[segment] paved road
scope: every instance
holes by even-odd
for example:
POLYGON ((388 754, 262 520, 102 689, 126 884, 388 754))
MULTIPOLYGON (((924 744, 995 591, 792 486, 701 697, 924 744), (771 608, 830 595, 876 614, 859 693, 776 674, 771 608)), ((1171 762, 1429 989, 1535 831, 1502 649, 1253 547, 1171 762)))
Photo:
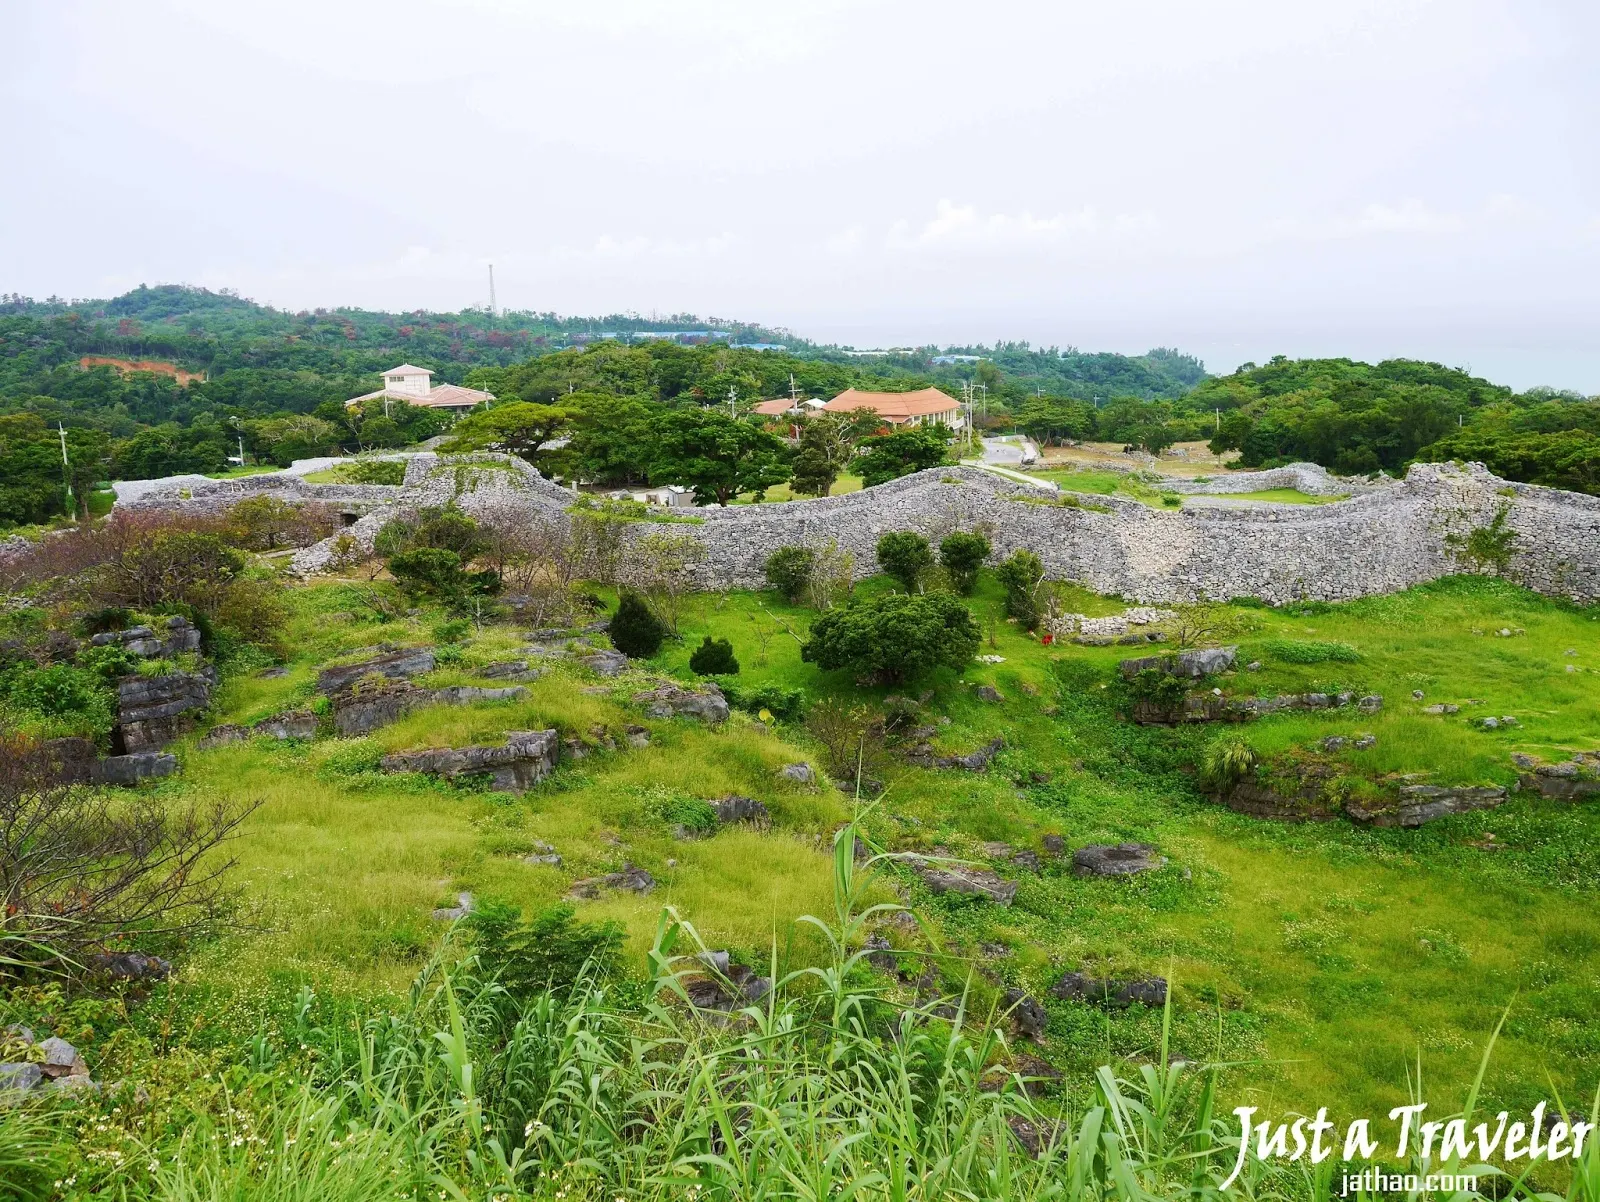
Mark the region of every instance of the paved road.
POLYGON ((1000 437, 986 437, 982 438, 983 452, 982 458, 984 462, 1003 466, 1016 467, 1020 466, 1026 456, 1032 460, 1038 460, 1038 448, 1029 440, 1022 436, 1013 435, 1000 437))

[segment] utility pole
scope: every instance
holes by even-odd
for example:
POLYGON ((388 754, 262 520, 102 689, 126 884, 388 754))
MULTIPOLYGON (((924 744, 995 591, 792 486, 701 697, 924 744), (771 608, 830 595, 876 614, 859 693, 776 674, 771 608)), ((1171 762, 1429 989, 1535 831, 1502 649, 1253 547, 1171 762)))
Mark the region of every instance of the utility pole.
POLYGON ((493 271, 492 263, 488 265, 489 289, 489 309, 491 317, 497 316, 497 310, 493 271))
POLYGON ((1220 433, 1220 407, 1214 409, 1214 413, 1216 418, 1216 430, 1220 433))
POLYGON ((789 376, 789 391, 791 402, 791 412, 798 412, 799 401, 797 385, 792 371, 789 376))
POLYGON ((736 387, 730 385, 728 396, 730 411, 730 418, 737 418, 737 410, 736 406, 737 398, 737 394, 736 387))
POLYGON ((58 420, 58 429, 63 467, 63 479, 68 513, 69 517, 75 517, 70 475, 70 466, 64 428, 63 424, 58 420))

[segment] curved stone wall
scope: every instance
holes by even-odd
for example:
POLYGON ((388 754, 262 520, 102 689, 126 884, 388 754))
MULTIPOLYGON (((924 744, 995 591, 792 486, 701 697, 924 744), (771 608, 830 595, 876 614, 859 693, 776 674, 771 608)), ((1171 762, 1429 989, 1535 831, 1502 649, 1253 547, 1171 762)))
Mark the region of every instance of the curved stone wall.
MULTIPOLYGON (((873 573, 876 539, 887 531, 912 529, 936 540, 952 530, 982 528, 1001 557, 1023 547, 1041 555, 1050 577, 1081 583, 1101 593, 1149 603, 1248 596, 1276 604, 1299 599, 1340 600, 1393 591, 1469 569, 1459 542, 1503 513, 1512 537, 1508 573, 1532 589, 1589 603, 1600 600, 1600 498, 1505 482, 1480 466, 1415 465, 1404 480, 1325 506, 1269 505, 1246 509, 1161 510, 1116 497, 1063 498, 972 468, 935 468, 861 492, 822 499, 694 511, 671 525, 639 523, 638 532, 681 531, 701 539, 709 553, 699 575, 707 588, 760 586, 766 557, 781 545, 837 545, 853 554, 858 576, 873 573)), ((365 546, 397 507, 458 503, 469 512, 562 521, 573 495, 514 458, 494 455, 415 458, 392 502, 345 531, 365 546)), ((313 572, 328 566, 331 544, 320 544, 295 556, 296 571, 313 572)))

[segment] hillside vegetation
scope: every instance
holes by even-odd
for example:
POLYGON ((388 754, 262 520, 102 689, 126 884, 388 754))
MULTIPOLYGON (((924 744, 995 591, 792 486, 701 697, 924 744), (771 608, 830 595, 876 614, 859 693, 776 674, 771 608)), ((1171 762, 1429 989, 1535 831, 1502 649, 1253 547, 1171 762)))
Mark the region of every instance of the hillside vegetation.
MULTIPOLYGON (((380 540, 385 558, 300 584, 249 553, 250 515, 183 523, 121 518, 14 566, 6 630, 5 754, 60 734, 114 743, 120 682, 222 668, 200 728, 175 742, 179 772, 110 797, 174 814, 232 812, 230 903, 182 931, 133 922, 109 944, 171 957, 172 977, 115 982, 40 955, 50 925, 12 922, 0 1021, 71 1040, 102 1090, 43 1091, 0 1113, 0 1164, 35 1165, 36 1196, 223 1197, 629 1197, 910 1196, 1103 1198, 1214 1192, 1234 1159, 1218 1116, 1244 1101, 1271 1113, 1325 1104, 1336 1118, 1385 1113, 1419 1089, 1442 1112, 1461 1107, 1504 1015, 1476 1106, 1488 1112, 1591 1097, 1600 1067, 1595 802, 1543 800, 1531 790, 1409 830, 1352 821, 1275 822, 1232 812, 1209 777, 1219 749, 1244 744, 1261 782, 1314 762, 1334 799, 1391 796, 1400 783, 1515 785, 1514 753, 1547 762, 1594 750, 1600 615, 1479 576, 1346 604, 1184 606, 1152 623, 1172 645, 1236 644, 1236 660, 1187 686, 1194 696, 1379 695, 1382 707, 1288 711, 1247 723, 1134 724, 1137 707, 1168 687, 1117 667, 1162 645, 1041 639, 1054 614, 1118 615, 1123 602, 1041 582, 1024 554, 994 564, 980 536, 931 548, 904 533, 879 546, 885 574, 848 588, 824 554, 773 565, 774 590, 694 593, 667 525, 628 558, 587 557, 607 519, 576 511, 575 545, 526 543, 447 510, 407 516, 380 540), (502 747, 512 732, 551 730, 559 741, 551 772, 522 792, 384 762, 430 748, 502 747), (1077 851, 1132 842, 1153 849, 1148 872, 1082 875, 1077 851), (361 734, 335 734, 349 707, 397 688, 424 700, 361 734), (204 632, 198 653, 119 651, 176 613, 204 632), (353 667, 347 686, 319 673, 423 648, 428 660, 397 686, 353 667), (1144 983, 1143 1001, 1110 1007, 1065 987, 1072 977, 1144 983), (718 686, 732 713, 652 708, 669 682, 706 701, 718 686), (621 658, 595 623, 640 611, 621 658), (289 714, 310 723, 292 738, 249 728, 289 714), (447 691, 508 685, 521 691, 450 704, 447 691)), ((1253 1197, 1327 1197, 1308 1167, 1252 1165, 1253 1197)), ((1592 1164, 1532 1166, 1528 1188, 1587 1189, 1592 1164)), ((0 1058, 35 1054, 13 1038, 0 1058)))

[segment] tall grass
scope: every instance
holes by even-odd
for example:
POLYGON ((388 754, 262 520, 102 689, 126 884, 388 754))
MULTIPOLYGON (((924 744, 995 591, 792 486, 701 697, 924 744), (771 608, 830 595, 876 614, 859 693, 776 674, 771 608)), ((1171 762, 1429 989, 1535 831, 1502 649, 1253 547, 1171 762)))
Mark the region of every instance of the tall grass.
MULTIPOLYGON (((835 914, 811 919, 828 948, 826 962, 783 977, 759 1002, 727 1014, 697 1011, 688 1003, 687 977, 708 972, 697 931, 669 909, 660 916, 646 989, 582 979, 568 992, 513 999, 469 957, 441 955, 420 975, 404 1012, 370 1019, 353 1032, 327 1035, 315 1070, 281 1093, 255 1126, 241 1110, 189 1131, 157 1172, 156 1194, 172 1201, 417 1199, 706 1200, 965 1199, 1144 1202, 1159 1198, 1330 1199, 1339 1179, 1335 1169, 1253 1161, 1226 1194, 1221 1189, 1238 1153, 1237 1130, 1216 1113, 1218 1071, 1168 1057, 1169 1011, 1158 1056, 1129 1073, 1101 1067, 1087 1102, 1070 1111, 1031 1096, 1000 1031, 991 1022, 970 1022, 962 997, 910 1010, 889 1005, 871 986, 860 944, 869 924, 895 906, 868 905, 871 872, 854 863, 855 826, 840 832, 834 855, 835 914)), ((1591 1148, 1568 1197, 1592 1197, 1600 1172, 1591 1148)), ((1498 1196, 1533 1196, 1527 1186, 1509 1183, 1498 1196)))

